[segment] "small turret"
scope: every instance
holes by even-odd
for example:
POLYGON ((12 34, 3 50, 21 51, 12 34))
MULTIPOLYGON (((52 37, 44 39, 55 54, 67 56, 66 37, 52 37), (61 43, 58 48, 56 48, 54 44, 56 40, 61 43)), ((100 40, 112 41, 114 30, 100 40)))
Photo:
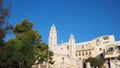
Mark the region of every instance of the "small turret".
POLYGON ((69 43, 70 51, 70 55, 71 57, 75 57, 76 55, 76 49, 74 36, 72 33, 70 36, 69 43))

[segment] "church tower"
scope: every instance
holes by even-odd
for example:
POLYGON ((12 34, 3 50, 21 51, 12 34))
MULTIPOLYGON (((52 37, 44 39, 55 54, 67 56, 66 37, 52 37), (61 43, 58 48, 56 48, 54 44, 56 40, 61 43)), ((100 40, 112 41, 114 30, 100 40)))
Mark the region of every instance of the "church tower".
POLYGON ((57 44, 57 34, 56 27, 53 25, 55 24, 53 24, 50 30, 49 35, 49 44, 48 42, 50 50, 54 50, 56 48, 57 44))
POLYGON ((76 51, 75 40, 73 34, 70 35, 69 43, 70 51, 70 55, 72 58, 76 56, 76 51))

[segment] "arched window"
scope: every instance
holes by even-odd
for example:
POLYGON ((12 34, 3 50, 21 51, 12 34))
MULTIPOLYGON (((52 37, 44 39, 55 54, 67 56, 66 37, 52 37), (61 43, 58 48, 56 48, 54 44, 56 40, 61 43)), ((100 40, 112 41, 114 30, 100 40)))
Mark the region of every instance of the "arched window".
POLYGON ((83 57, 84 55, 84 50, 82 53, 83 57))
POLYGON ((67 46, 67 50, 69 50, 69 46, 67 46))

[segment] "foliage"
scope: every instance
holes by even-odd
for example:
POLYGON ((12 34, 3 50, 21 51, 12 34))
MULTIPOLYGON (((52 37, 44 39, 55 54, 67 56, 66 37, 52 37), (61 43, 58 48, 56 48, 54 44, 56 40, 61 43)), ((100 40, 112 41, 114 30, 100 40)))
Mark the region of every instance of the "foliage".
POLYGON ((120 55, 116 58, 119 60, 120 60, 120 55))
POLYGON ((1 47, 0 45, 0 68, 6 68, 7 67, 7 63, 10 63, 11 65, 11 63, 8 58, 9 56, 9 54, 7 50, 3 44, 1 47), (7 62, 7 60, 8 60, 8 61, 7 62))
POLYGON ((53 60, 52 62, 53 57, 52 59, 53 53, 54 52, 48 51, 48 45, 44 43, 40 43, 40 45, 35 46, 35 53, 36 55, 35 56, 38 62, 35 64, 42 63, 45 61, 50 63, 51 64, 55 63, 54 62, 53 60), (49 56, 49 61, 48 59, 49 56), (48 56, 48 54, 49 54, 49 55, 48 56))
POLYGON ((11 68, 29 68, 34 64, 43 63, 41 62, 46 62, 47 60, 48 55, 47 53, 49 52, 49 63, 53 64, 54 62, 52 60, 53 53, 51 51, 48 51, 48 47, 47 44, 43 43, 41 39, 41 35, 38 35, 40 34, 36 31, 38 30, 34 30, 32 29, 33 25, 32 23, 25 19, 26 20, 24 20, 20 23, 16 25, 13 29, 13 31, 16 36, 16 38, 11 39, 7 42, 6 42, 5 46, 1 47, 2 51, 1 50, 0 54, 4 54, 1 56, 0 55, 1 64, 0 66, 4 68, 8 67, 11 68), (3 60, 4 62, 4 63, 2 62, 3 60))
POLYGON ((24 20, 20 23, 15 26, 14 30, 14 34, 15 34, 17 38, 21 38, 22 34, 24 34, 32 29, 33 25, 32 23, 25 19, 26 20, 24 20))
POLYGON ((26 19, 21 22, 17 24, 16 25, 14 28, 10 25, 8 24, 7 19, 9 16, 9 7, 7 8, 3 8, 3 0, 0 0, 0 68, 29 68, 34 64, 45 62, 47 61, 47 57, 48 57, 47 53, 49 52, 49 63, 53 64, 54 62, 52 60, 53 53, 50 51, 48 51, 48 45, 43 42, 42 43, 41 36, 37 31, 38 30, 33 30, 32 27, 33 27, 33 23, 26 19), (9 41, 5 42, 4 43, 4 39, 5 35, 12 29, 14 34, 15 34, 16 38, 10 39, 9 41))
POLYGON ((28 68, 31 67, 31 66, 34 62, 33 50, 33 46, 31 45, 30 40, 25 37, 24 36, 24 40, 14 39, 13 39, 9 41, 8 42, 6 48, 9 52, 10 55, 9 60, 10 58, 12 62, 12 66, 11 64, 12 68, 13 68, 13 66, 16 68, 17 67, 22 68, 20 67, 24 68, 28 68))
POLYGON ((4 38, 6 34, 7 32, 8 34, 8 31, 12 29, 12 26, 8 24, 10 23, 7 22, 7 20, 9 16, 9 9, 11 8, 7 7, 9 8, 4 8, 3 5, 3 0, 0 0, 0 45, 3 45, 4 43, 3 37, 4 38))
MULTIPOLYGON (((40 36, 38 32, 36 31, 38 30, 32 30, 33 24, 26 19, 21 22, 22 23, 17 24, 15 28, 14 27, 14 32, 17 38, 21 40, 25 40, 22 38, 25 36, 29 38, 30 38, 31 44, 35 45, 34 46, 34 50, 33 48, 34 52, 35 57, 34 55, 35 58, 35 61, 37 61, 37 63, 41 63, 45 61, 47 61, 47 55, 48 49, 48 45, 42 42, 41 38, 41 34, 40 36)), ((52 64, 53 63, 52 60, 53 53, 50 51, 49 52, 50 56, 49 57, 50 60, 48 61, 52 64)))
POLYGON ((85 62, 90 62, 90 64, 91 66, 96 68, 98 66, 100 68, 103 64, 104 63, 100 60, 99 59, 90 57, 91 58, 86 59, 85 62))
MULTIPOLYGON (((22 68, 30 68, 34 63, 34 53, 33 48, 34 50, 34 45, 33 41, 37 41, 34 39, 38 36, 35 36, 34 29, 32 32, 32 27, 30 30, 25 32, 21 34, 22 33, 18 32, 17 32, 19 36, 20 34, 20 38, 17 37, 13 39, 11 39, 7 42, 6 43, 4 46, 4 48, 6 52, 4 52, 2 56, 0 57, 3 57, 5 55, 5 60, 4 60, 7 65, 0 65, 4 68, 4 67, 15 68, 19 68, 17 67, 22 68), (7 55, 4 54, 6 53, 7 55)), ((30 24, 32 24, 31 22, 30 24)), ((26 30, 25 28, 24 30, 26 30)))
POLYGON ((6 43, 5 45, 4 39, 6 35, 6 34, 10 33, 9 32, 12 28, 12 27, 8 22, 7 20, 9 16, 9 9, 11 8, 7 7, 8 8, 3 7, 3 0, 0 0, 0 68, 7 68, 7 63, 9 63, 10 65, 11 61, 9 61, 9 53, 5 47, 6 43))

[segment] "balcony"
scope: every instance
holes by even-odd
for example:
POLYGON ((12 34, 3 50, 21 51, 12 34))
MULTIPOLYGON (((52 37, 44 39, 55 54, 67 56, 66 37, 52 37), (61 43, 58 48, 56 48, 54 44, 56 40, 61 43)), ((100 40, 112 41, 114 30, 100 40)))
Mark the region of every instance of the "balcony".
POLYGON ((105 52, 105 58, 107 58, 118 57, 119 54, 120 56, 120 50, 113 50, 115 51, 111 51, 105 52))

